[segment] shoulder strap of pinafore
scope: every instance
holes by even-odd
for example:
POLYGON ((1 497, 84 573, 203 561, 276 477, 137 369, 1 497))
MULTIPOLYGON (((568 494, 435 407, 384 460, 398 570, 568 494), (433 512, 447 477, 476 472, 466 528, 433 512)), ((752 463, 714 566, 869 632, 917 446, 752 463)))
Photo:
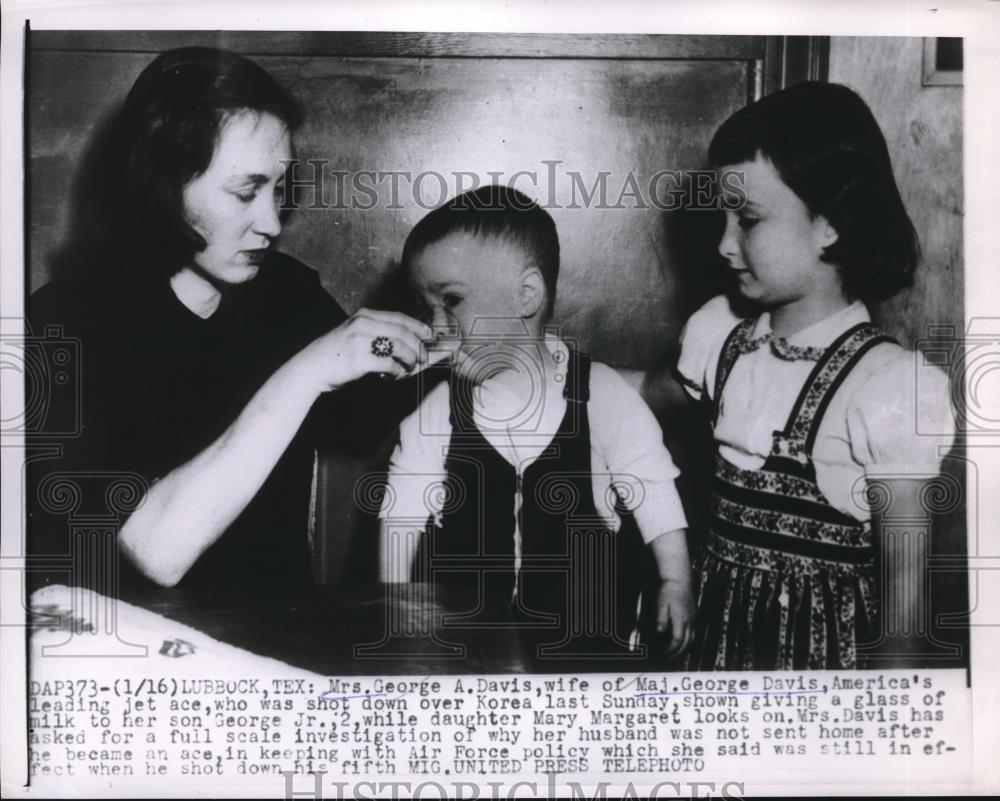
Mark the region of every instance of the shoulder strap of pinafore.
POLYGON ((746 319, 739 322, 727 336, 721 349, 715 377, 713 396, 713 424, 717 422, 721 408, 721 396, 734 364, 741 352, 739 344, 746 340, 755 322, 753 319, 746 319))
POLYGON ((872 323, 861 323, 844 332, 828 347, 811 372, 797 398, 782 434, 786 440, 797 445, 799 451, 811 455, 822 419, 833 397, 851 371, 870 350, 883 342, 896 342, 872 323))

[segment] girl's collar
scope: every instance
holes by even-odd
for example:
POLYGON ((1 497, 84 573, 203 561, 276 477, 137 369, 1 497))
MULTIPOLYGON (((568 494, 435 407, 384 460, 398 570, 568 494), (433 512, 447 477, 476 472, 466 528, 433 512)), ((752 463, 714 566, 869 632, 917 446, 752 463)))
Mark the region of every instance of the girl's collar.
MULTIPOLYGON (((860 323, 870 322, 871 318, 867 308, 863 302, 858 300, 817 322, 785 338, 788 343, 796 346, 826 348, 843 332, 860 323)), ((753 329, 751 338, 755 340, 771 333, 770 312, 764 312, 758 319, 753 329)))

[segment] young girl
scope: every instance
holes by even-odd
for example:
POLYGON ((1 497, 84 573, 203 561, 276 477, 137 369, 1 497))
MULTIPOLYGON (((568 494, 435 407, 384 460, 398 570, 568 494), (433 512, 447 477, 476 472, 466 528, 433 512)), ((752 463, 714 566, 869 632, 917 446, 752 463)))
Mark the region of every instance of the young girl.
MULTIPOLYGON (((887 299, 909 283, 918 259, 918 240, 895 183, 885 140, 867 105, 850 89, 835 84, 805 83, 777 92, 735 113, 718 129, 708 153, 726 187, 743 186, 741 207, 725 211, 726 227, 718 249, 731 270, 740 303, 752 305, 760 316, 740 319, 723 296, 713 299, 688 320, 678 368, 688 393, 711 404, 717 451, 708 537, 696 571, 699 626, 689 660, 693 669, 768 669, 845 668, 857 666, 859 645, 878 641, 880 597, 914 609, 924 591, 919 569, 890 560, 884 587, 878 582, 866 482, 882 475, 934 477, 951 439, 917 435, 916 358, 872 325, 866 303, 887 299), (911 587, 895 580, 906 568, 911 587)), ((953 431, 946 375, 935 371, 928 386, 921 375, 921 415, 934 417, 935 431, 953 431)), ((892 513, 920 512, 911 482, 901 482, 892 513)))

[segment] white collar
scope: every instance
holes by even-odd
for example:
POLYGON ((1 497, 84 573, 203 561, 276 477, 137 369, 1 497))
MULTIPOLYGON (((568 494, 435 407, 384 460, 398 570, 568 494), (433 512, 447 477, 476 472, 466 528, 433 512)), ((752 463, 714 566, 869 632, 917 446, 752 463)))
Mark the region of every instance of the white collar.
MULTIPOLYGON (((796 346, 825 348, 832 344, 843 332, 859 324, 871 321, 870 313, 864 303, 858 300, 815 323, 785 338, 788 343, 796 346)), ((770 313, 765 311, 758 319, 751 338, 756 339, 771 332, 770 313)))

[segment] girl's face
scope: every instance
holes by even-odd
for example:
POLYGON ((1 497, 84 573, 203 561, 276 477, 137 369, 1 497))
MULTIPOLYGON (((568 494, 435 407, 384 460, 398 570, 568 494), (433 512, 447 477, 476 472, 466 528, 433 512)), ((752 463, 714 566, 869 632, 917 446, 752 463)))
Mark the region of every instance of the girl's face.
POLYGON ((281 231, 279 207, 286 161, 292 157, 289 131, 283 122, 271 114, 248 111, 234 113, 221 127, 210 164, 204 172, 190 180, 182 190, 185 219, 205 240, 207 246, 194 257, 195 266, 212 282, 224 284, 242 283, 254 278, 272 241, 281 231))
POLYGON ((725 210, 726 226, 718 249, 735 275, 739 292, 747 299, 768 307, 787 305, 839 285, 839 275, 835 266, 820 260, 824 248, 836 242, 837 234, 824 217, 811 215, 806 205, 793 190, 783 182, 771 161, 758 155, 754 161, 727 166, 722 170, 742 172, 745 203, 739 210, 725 210))

